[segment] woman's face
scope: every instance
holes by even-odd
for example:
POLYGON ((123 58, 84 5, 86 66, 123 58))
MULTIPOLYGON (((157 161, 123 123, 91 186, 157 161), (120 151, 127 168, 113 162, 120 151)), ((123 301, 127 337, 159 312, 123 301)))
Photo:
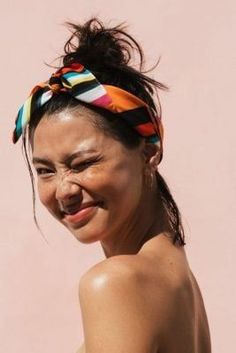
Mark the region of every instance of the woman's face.
POLYGON ((40 200, 53 216, 68 228, 81 242, 88 243, 104 239, 111 234, 116 234, 129 224, 140 207, 143 191, 143 174, 144 164, 141 146, 131 150, 126 148, 118 141, 106 135, 91 122, 91 115, 95 114, 85 107, 75 110, 67 110, 48 116, 43 117, 35 130, 33 138, 33 163, 38 175, 38 188, 40 200))

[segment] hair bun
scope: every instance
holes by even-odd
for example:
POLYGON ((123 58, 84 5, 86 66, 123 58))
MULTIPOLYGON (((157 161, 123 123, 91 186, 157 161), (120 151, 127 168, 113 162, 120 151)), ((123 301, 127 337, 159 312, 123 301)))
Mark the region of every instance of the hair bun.
MULTIPOLYGON (((93 18, 81 25, 72 23, 67 23, 72 34, 64 46, 64 50, 65 54, 61 56, 64 67, 73 63, 79 63, 92 72, 100 83, 119 87, 135 95, 146 102, 153 110, 161 116, 161 109, 157 89, 167 89, 165 85, 146 75, 150 70, 143 70, 144 64, 144 55, 142 49, 136 40, 126 32, 125 24, 121 24, 114 27, 105 27, 103 23, 96 18, 93 18), (156 104, 153 99, 154 93, 157 98, 156 104)), ((154 67, 158 66, 158 62, 154 67)))
POLYGON ((133 49, 137 49, 138 45, 135 40, 124 31, 123 25, 119 25, 111 28, 105 28, 102 22, 95 18, 92 18, 83 25, 68 23, 67 24, 71 30, 72 34, 71 36, 64 46, 65 55, 62 56, 64 66, 75 62, 79 62, 89 69, 95 71, 101 67, 116 68, 127 66, 131 58, 131 53, 133 49))

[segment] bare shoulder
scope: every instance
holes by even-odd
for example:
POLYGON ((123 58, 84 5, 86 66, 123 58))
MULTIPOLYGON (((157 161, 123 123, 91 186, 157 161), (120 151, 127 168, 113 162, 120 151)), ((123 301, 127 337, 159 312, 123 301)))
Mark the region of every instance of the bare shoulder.
POLYGON ((124 298, 126 298, 126 302, 142 297, 142 292, 144 292, 145 276, 143 271, 138 270, 142 268, 140 262, 144 262, 141 256, 135 255, 123 255, 119 256, 115 256, 99 263, 94 266, 81 277, 79 285, 79 294, 81 305, 86 304, 90 299, 94 302, 97 301, 102 305, 106 306, 108 302, 114 304, 123 306, 124 302, 124 298))
POLYGON ((79 294, 85 338, 86 353, 95 352, 107 353, 111 351, 117 353, 123 351, 128 352, 156 352, 158 344, 158 321, 152 307, 147 299, 145 272, 140 270, 140 263, 146 261, 138 255, 123 255, 110 258, 100 263, 89 270, 80 280, 79 294))
POLYGON ((116 353, 124 351, 128 353, 142 353, 146 352, 154 353, 168 346, 170 352, 174 351, 174 347, 170 347, 169 332, 180 346, 188 339, 190 347, 195 341, 194 335, 197 320, 196 313, 204 311, 198 304, 197 299, 199 295, 196 291, 196 286, 192 281, 192 277, 184 251, 175 247, 168 241, 161 238, 157 241, 153 241, 146 245, 142 251, 135 255, 123 255, 115 256, 105 260, 94 266, 81 277, 79 288, 79 294, 84 332, 86 353, 116 353))
POLYGON ((83 275, 80 281, 79 290, 80 296, 89 291, 100 292, 105 291, 110 298, 115 293, 115 298, 118 298, 118 294, 132 296, 132 299, 138 298, 142 298, 143 303, 148 302, 148 306, 153 311, 152 304, 158 311, 158 306, 153 294, 155 293, 159 298, 157 301, 160 303, 160 299, 167 302, 168 298, 172 300, 175 293, 187 283, 189 269, 184 253, 177 249, 168 241, 158 241, 160 249, 159 253, 156 244, 149 244, 144 251, 134 255, 124 255, 114 256, 99 263, 94 266, 87 272, 83 275), (154 247, 155 251, 151 251, 154 247), (170 296, 165 294, 170 293, 170 296))
POLYGON ((109 284, 114 283, 117 281, 127 281, 128 284, 130 281, 134 281, 140 274, 138 270, 138 265, 141 260, 138 255, 120 255, 118 256, 114 256, 110 258, 104 260, 97 264, 91 268, 81 277, 80 282, 80 289, 84 288, 88 286, 94 286, 97 290, 100 283, 99 288, 100 288, 109 284))

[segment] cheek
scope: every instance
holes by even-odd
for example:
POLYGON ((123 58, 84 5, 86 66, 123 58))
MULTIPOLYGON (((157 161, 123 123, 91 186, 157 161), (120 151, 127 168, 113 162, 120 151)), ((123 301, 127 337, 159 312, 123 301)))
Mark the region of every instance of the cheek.
POLYGON ((54 189, 52 186, 52 185, 46 183, 39 180, 38 183, 38 192, 39 198, 42 204, 47 208, 53 208, 53 201, 54 189))
POLYGON ((131 165, 127 163, 116 164, 111 166, 110 165, 98 167, 87 171, 83 176, 81 183, 87 190, 93 192, 99 196, 104 197, 105 201, 111 200, 119 203, 120 204, 127 200, 131 198, 137 198, 142 190, 142 181, 141 172, 136 167, 131 165))

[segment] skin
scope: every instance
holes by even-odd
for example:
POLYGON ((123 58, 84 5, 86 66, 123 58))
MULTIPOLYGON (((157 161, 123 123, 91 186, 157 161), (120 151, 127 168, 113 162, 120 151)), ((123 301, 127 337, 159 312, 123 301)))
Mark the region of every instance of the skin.
POLYGON ((99 241, 105 253, 106 259, 97 264, 82 276, 79 285, 79 295, 84 331, 85 342, 77 352, 96 353, 148 353, 166 352, 171 353, 210 353, 209 331, 204 306, 198 286, 188 264, 183 248, 172 244, 171 233, 167 218, 161 202, 153 173, 157 168, 160 153, 155 146, 144 142, 134 149, 128 149, 122 144, 96 127, 92 121, 100 117, 86 107, 74 110, 67 110, 42 118, 34 132, 32 140, 33 163, 38 175, 38 188, 40 200, 52 215, 68 229, 81 243, 90 243, 99 241), (76 223, 71 223, 63 210, 76 209, 82 205, 90 207, 88 213, 76 223))

